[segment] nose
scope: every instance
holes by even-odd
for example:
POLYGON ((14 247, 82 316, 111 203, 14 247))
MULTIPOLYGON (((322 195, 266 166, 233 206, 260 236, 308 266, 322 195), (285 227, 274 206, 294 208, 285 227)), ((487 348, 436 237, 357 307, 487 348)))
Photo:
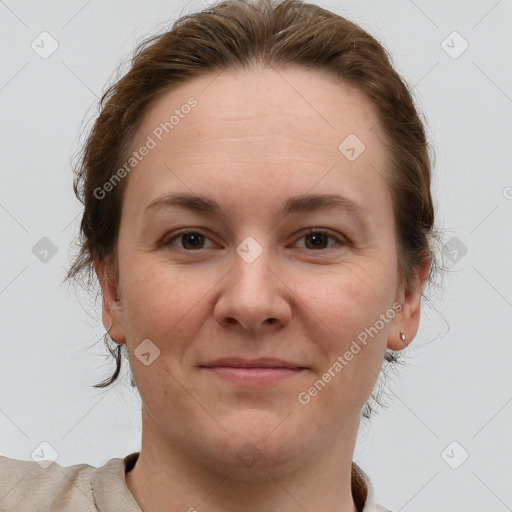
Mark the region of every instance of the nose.
POLYGON ((238 327, 254 334, 264 331, 268 332, 280 329, 289 323, 292 314, 289 293, 289 289, 278 276, 276 271, 271 268, 269 259, 264 252, 254 261, 249 263, 239 256, 235 255, 234 267, 222 282, 222 288, 214 310, 215 320, 223 327, 238 327))

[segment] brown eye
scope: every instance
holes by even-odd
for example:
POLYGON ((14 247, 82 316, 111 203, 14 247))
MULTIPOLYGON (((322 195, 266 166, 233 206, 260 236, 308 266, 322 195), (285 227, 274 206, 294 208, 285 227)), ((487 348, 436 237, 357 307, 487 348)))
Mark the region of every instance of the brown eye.
POLYGON ((304 246, 300 247, 303 248, 313 250, 317 250, 328 249, 336 245, 340 246, 347 245, 347 242, 341 237, 322 230, 313 230, 308 231, 300 240, 305 240, 304 246))
POLYGON ((198 250, 213 246, 213 244, 210 239, 201 233, 194 231, 183 231, 168 239, 168 241, 164 242, 162 246, 172 246, 172 247, 189 251, 198 250), (207 242, 211 243, 208 247, 207 242))
POLYGON ((305 244, 308 249, 323 249, 327 247, 328 241, 330 237, 323 233, 316 233, 310 234, 305 236, 306 244, 305 244))
POLYGON ((188 233, 190 234, 185 234, 180 237, 181 243, 184 249, 193 249, 202 248, 204 244, 205 238, 202 234, 196 233, 188 233))

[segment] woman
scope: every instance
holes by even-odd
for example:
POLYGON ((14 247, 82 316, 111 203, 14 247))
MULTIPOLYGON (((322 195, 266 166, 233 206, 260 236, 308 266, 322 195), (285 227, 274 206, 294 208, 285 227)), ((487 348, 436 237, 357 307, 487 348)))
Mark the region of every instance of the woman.
POLYGON ((107 91, 78 165, 75 189, 83 204, 81 251, 67 277, 94 271, 102 287, 104 324, 116 347, 116 373, 100 386, 108 386, 119 376, 122 346, 126 348, 133 378, 143 400, 142 450, 96 468, 84 464, 66 467, 0 458, 2 510, 200 511, 250 510, 367 512, 387 510, 375 503, 370 480, 352 460, 361 415, 368 415, 368 401, 383 365, 409 344, 418 331, 422 293, 435 265, 432 244, 434 217, 430 187, 430 164, 424 130, 407 88, 392 67, 382 46, 358 26, 316 6, 290 0, 278 4, 230 0, 178 21, 171 31, 142 43, 127 74, 107 91))

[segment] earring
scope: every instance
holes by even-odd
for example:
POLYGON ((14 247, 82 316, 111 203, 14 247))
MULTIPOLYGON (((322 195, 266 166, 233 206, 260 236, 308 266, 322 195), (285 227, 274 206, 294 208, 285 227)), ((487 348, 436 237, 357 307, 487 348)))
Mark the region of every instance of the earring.
POLYGON ((405 345, 406 339, 406 335, 401 330, 400 332, 400 338, 403 344, 404 343, 405 345))

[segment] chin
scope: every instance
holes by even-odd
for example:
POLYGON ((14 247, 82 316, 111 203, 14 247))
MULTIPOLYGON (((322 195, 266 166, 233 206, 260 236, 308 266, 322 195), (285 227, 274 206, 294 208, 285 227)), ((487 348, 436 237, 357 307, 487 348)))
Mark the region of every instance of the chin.
POLYGON ((311 447, 308 437, 311 430, 301 427, 308 422, 298 422, 298 414, 283 415, 279 416, 274 413, 264 410, 249 409, 232 412, 217 420, 226 429, 220 428, 221 433, 218 439, 219 429, 217 427, 208 440, 204 433, 207 429, 202 429, 202 439, 200 444, 196 445, 200 452, 196 451, 198 458, 201 462, 213 465, 218 470, 226 474, 230 473, 234 470, 232 477, 243 481, 268 480, 269 474, 276 475, 282 472, 290 472, 306 456, 311 447))

